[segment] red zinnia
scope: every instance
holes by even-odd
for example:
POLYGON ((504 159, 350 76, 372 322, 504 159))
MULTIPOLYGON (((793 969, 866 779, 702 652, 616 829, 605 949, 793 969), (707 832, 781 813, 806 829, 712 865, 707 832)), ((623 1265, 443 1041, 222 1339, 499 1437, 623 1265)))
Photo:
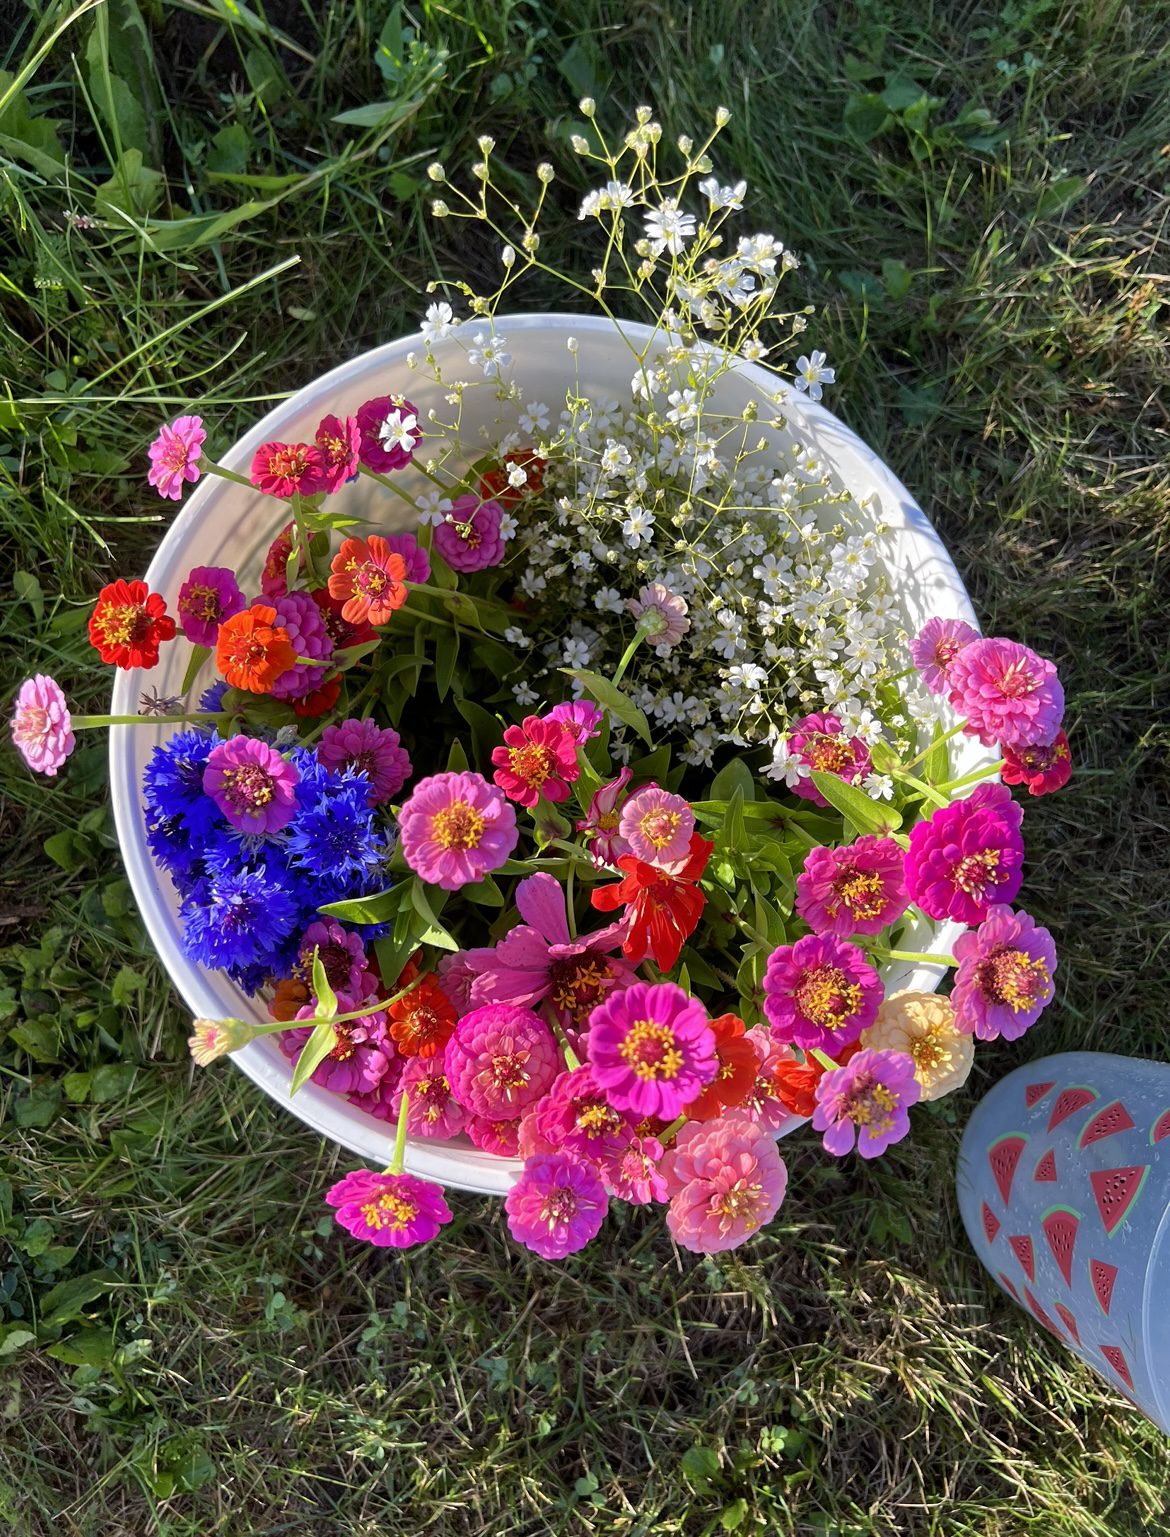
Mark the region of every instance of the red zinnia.
POLYGON ((499 464, 485 471, 480 478, 480 497, 485 500, 494 500, 506 508, 514 506, 525 498, 536 494, 542 490, 546 462, 530 448, 506 453, 499 464), (509 472, 514 467, 520 467, 525 473, 527 478, 521 486, 513 486, 509 478, 509 472))
POLYGON ((321 684, 311 692, 291 701, 294 712, 299 718, 314 719, 334 709, 340 695, 341 681, 339 677, 334 677, 321 684))
POLYGON ((329 476, 324 454, 315 444, 270 442, 260 446, 253 458, 250 469, 250 478, 253 485, 266 494, 285 499, 296 493, 310 495, 328 489, 329 476))
POLYGON ((1001 743, 1004 758, 1001 777, 1006 785, 1026 784, 1029 794, 1035 796, 1050 793, 1064 786, 1071 776, 1072 766, 1068 739, 1064 730, 1060 730, 1053 742, 1047 745, 1030 745, 1015 747, 1001 743))
POLYGON ((433 974, 427 974, 405 995, 389 1006, 389 1033, 402 1056, 432 1057, 444 1049, 455 1028, 456 1010, 433 974))
POLYGON ((638 965, 650 954, 661 971, 669 971, 677 963, 683 944, 697 926, 707 899, 698 886, 715 844, 694 833, 687 858, 668 869, 660 869, 629 855, 619 856, 617 866, 626 873, 620 882, 595 889, 591 897, 592 905, 602 911, 613 911, 622 906, 626 907, 627 934, 622 947, 626 957, 638 965))
POLYGON ((151 593, 145 582, 120 579, 102 589, 88 625, 90 640, 105 662, 124 668, 151 668, 158 663, 160 644, 176 637, 175 620, 167 615, 165 601, 160 594, 151 593))
POLYGON ((715 1078, 694 1100, 685 1106, 684 1112, 689 1120, 706 1121, 716 1119, 724 1110, 741 1105, 752 1089, 760 1066, 760 1056, 753 1043, 745 1037, 745 1026, 741 1019, 729 1013, 710 1020, 710 1027, 716 1039, 716 1055, 719 1065, 715 1078))

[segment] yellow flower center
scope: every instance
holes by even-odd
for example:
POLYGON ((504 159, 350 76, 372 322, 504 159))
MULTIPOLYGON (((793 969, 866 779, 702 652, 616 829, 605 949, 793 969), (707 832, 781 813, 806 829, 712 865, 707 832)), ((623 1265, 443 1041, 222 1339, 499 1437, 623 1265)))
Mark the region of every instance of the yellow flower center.
POLYGON ((857 1013, 861 1003, 861 990, 858 984, 848 982, 839 968, 826 964, 807 969, 803 972, 793 994, 798 1009, 805 1018, 826 1030, 835 1030, 857 1013))
POLYGON ((710 1213, 721 1218, 724 1229, 737 1222, 741 1222, 749 1232, 760 1224, 757 1214, 764 1188, 758 1183, 750 1184, 745 1181, 739 1181, 728 1190, 712 1195, 710 1203, 710 1213))
POLYGON ((681 816, 678 812, 663 808, 656 808, 646 813, 640 820, 639 827, 644 838, 657 850, 661 850, 669 845, 675 837, 681 822, 681 816))
POLYGON ((222 779, 222 793, 236 811, 254 810, 266 805, 274 798, 273 779, 270 773, 258 764, 247 763, 238 767, 225 770, 222 779))
POLYGON ((97 617, 96 626, 107 645, 125 645, 144 636, 147 621, 145 611, 137 605, 120 605, 107 608, 97 617))
POLYGON ((619 1047, 620 1054, 640 1079, 671 1079, 675 1078, 683 1064, 683 1056, 677 1044, 675 1034, 670 1027, 655 1020, 641 1019, 633 1024, 619 1047))
POLYGON ((846 867, 834 883, 834 894, 839 900, 826 908, 833 917, 843 904, 855 918, 867 920, 875 918, 881 913, 884 903, 884 891, 880 876, 875 872, 866 872, 853 867, 846 867))
POLYGON ((548 748, 535 743, 527 743, 523 746, 511 748, 509 754, 509 766, 512 772, 532 789, 543 785, 549 774, 551 759, 551 754, 548 748))
POLYGON ((992 848, 966 856, 953 866, 950 875, 951 882, 968 895, 974 898, 981 897, 997 884, 996 875, 1000 860, 1000 850, 992 848))
POLYGON ((1001 947, 993 952, 976 966, 975 979, 980 989, 994 1005, 1010 1007, 1013 1012, 1019 1012, 1033 1005, 1038 997, 1046 990, 1050 982, 1048 967, 1042 958, 1029 956, 1024 950, 1001 947))
POLYGON ((893 1111, 898 1107, 898 1101, 883 1083, 875 1083, 860 1089, 848 1106, 848 1114, 851 1120, 871 1138, 876 1138, 891 1130, 894 1124, 893 1111))
POLYGON ((362 1216, 368 1227, 378 1230, 389 1227, 398 1232, 406 1227, 418 1214, 418 1206, 416 1202, 393 1191, 384 1191, 376 1200, 361 1206, 362 1216))
POLYGON ((621 1117, 607 1105, 590 1100, 575 1110, 575 1123, 577 1128, 591 1137, 602 1137, 618 1128, 621 1123, 621 1117))
POLYGON ((440 809, 433 818, 432 833, 434 838, 444 849, 464 851, 476 848, 482 840, 486 825, 484 816, 466 801, 458 801, 440 809))

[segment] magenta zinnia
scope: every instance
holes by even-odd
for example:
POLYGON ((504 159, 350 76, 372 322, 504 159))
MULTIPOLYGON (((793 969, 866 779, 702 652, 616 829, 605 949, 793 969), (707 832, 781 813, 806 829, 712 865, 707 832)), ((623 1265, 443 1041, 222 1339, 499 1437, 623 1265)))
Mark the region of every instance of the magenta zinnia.
POLYGON ((954 918, 969 925, 980 922, 993 903, 1010 903, 1021 885, 1024 848, 1020 828, 1023 812, 1003 785, 981 784, 965 799, 934 811, 929 819, 913 825, 905 864, 906 884, 911 899, 932 919, 954 918))
POLYGON ((495 766, 494 781, 510 799, 530 809, 542 798, 551 802, 561 802, 569 798, 569 787, 579 776, 576 745, 559 723, 528 715, 521 725, 509 726, 504 733, 504 745, 493 750, 491 757, 495 766))
POLYGON ((504 1199, 512 1237, 545 1259, 560 1259, 583 1248, 598 1233, 605 1217, 609 1199, 594 1167, 560 1152, 534 1156, 526 1162, 523 1174, 504 1199))
MULTIPOLYGON (((872 771, 872 761, 868 747, 860 737, 846 737, 839 718, 829 713, 816 713, 796 721, 787 741, 789 757, 807 766, 808 770, 831 773, 848 784, 859 785, 872 771)), ((829 804, 809 777, 802 777, 791 787, 796 795, 827 808, 829 804)))
POLYGON ((860 949, 831 935, 808 935, 791 945, 780 946, 769 956, 764 975, 764 1010, 776 1041, 806 1050, 819 1049, 831 1054, 854 1041, 873 1022, 884 995, 881 980, 860 949))
POLYGON ((359 472, 359 454, 361 434, 356 418, 348 417, 343 421, 334 415, 327 415, 321 421, 315 435, 315 445, 321 455, 324 489, 329 493, 335 492, 348 480, 355 479, 359 472))
POLYGON ((1072 765, 1068 739, 1064 730, 1060 730, 1052 742, 1045 745, 1030 744, 1019 746, 1003 746, 1003 764, 1001 772, 1003 783, 1008 785, 1025 784, 1030 795, 1037 796, 1053 792, 1063 787, 1071 777, 1072 765))
POLYGON ((46 675, 37 674, 23 683, 18 693, 14 712, 10 725, 12 739, 30 768, 49 777, 53 777, 75 748, 75 737, 71 727, 71 716, 64 693, 54 679, 46 675))
POLYGON ((358 408, 355 419, 360 435, 359 454, 361 463, 376 472, 385 473, 401 469, 409 462, 423 433, 414 406, 402 396, 388 396, 372 398, 358 408))
POLYGON ((498 502, 491 500, 482 502, 475 496, 467 494, 457 498, 443 521, 434 528, 434 548, 454 571, 472 573, 500 564, 505 554, 505 543, 502 533, 503 510, 498 502))
POLYGON ((965 729, 989 746, 998 743, 1008 746, 1045 745, 1052 742, 1060 728, 1064 709, 1064 693, 1054 664, 1018 642, 1000 638, 974 640, 957 654, 948 674, 950 704, 967 719, 965 729))
POLYGON ((589 1065, 596 1080, 616 1109, 670 1121, 714 1079, 719 1067, 714 1033, 703 1005, 672 983, 636 983, 601 1002, 590 1016, 588 1037, 589 1065))
POLYGON ((366 773, 369 783, 368 799, 370 804, 379 804, 391 799, 403 788, 413 772, 410 758, 397 731, 392 728, 380 728, 373 719, 351 719, 323 730, 317 754, 320 763, 337 772, 350 768, 366 773))
POLYGON ((978 631, 962 620, 931 617, 911 641, 909 649, 914 666, 918 670, 927 689, 933 694, 944 694, 949 686, 951 671, 956 657, 962 648, 979 638, 978 631))
POLYGON ((243 610, 248 605, 231 569, 201 566, 192 569, 179 590, 176 607, 179 623, 186 638, 196 645, 213 648, 216 643, 220 624, 243 610))
POLYGON ((441 1226, 451 1221, 452 1215, 440 1187, 405 1173, 393 1174, 362 1170, 349 1173, 327 1192, 325 1199, 336 1211, 337 1221, 355 1237, 381 1247, 403 1248, 428 1241, 436 1236, 441 1226))
POLYGON ((818 847, 810 850, 796 884, 796 910, 814 932, 847 936, 851 934, 874 935, 901 916, 909 902, 904 883, 902 851, 892 838, 865 835, 846 847, 818 847))
POLYGON ((957 1029, 983 1040, 1019 1038, 1032 1026, 1053 997, 1053 974, 1057 965, 1054 941, 1048 930, 1040 926, 1025 912, 1014 912, 1006 903, 992 906, 980 927, 961 936, 953 948, 959 964, 951 997, 957 1029))
POLYGON ((279 831, 292 821, 297 811, 295 788, 299 780, 299 771, 274 748, 259 740, 239 735, 215 747, 210 754, 203 776, 203 787, 232 825, 244 833, 267 834, 279 831))
POLYGON ((823 1144, 827 1152, 841 1157, 855 1147, 863 1158, 875 1158, 909 1133, 909 1107, 918 1102, 922 1091, 915 1075, 915 1062, 908 1053, 867 1049, 859 1051, 844 1066, 824 1073, 816 1085, 817 1106, 813 1118, 813 1128, 824 1133, 823 1144))
POLYGON ((473 771, 432 775, 419 782, 398 817, 401 846, 406 863, 425 881, 453 891, 483 878, 504 863, 515 849, 518 838, 515 812, 501 793, 473 771))
POLYGON ((561 1060, 550 1027, 531 1011, 511 1004, 492 1004, 474 1010, 459 1021, 445 1048, 445 1071, 457 1100, 472 1114, 487 1119, 515 1119, 544 1096, 558 1075, 561 1060))
POLYGON ((740 1112, 729 1112, 713 1123, 687 1123, 662 1165, 671 1202, 665 1221, 676 1242, 692 1252, 708 1254, 734 1249, 773 1218, 784 1200, 788 1173, 769 1132, 740 1112))

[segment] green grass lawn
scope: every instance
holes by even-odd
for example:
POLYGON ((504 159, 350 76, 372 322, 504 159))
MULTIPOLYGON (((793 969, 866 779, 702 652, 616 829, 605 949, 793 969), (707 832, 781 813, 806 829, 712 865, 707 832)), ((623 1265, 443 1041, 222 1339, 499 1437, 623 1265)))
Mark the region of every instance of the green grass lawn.
POLYGON ((33 783, 11 751, 0 753, 0 1096, 5 1180, 0 1185, 0 1527, 20 1537, 279 1534, 790 1533, 822 1537, 1102 1537, 1165 1530, 1170 1481, 1166 1440, 1010 1304, 976 1264, 960 1228, 951 1184, 960 1128, 981 1091, 1019 1061, 1070 1046, 1170 1057, 1170 843, 1170 360, 1166 336, 1170 159, 1170 9, 1164 1, 717 0, 252 0, 116 0, 94 7, 8 0, 0 14, 0 610, 6 696, 36 666, 97 708, 110 680, 85 643, 85 618, 100 581, 141 573, 173 510, 145 486, 144 451, 159 422, 196 401, 224 446, 272 402, 335 363, 414 328, 437 270, 475 279, 495 259, 473 227, 429 220, 425 164, 467 167, 485 130, 505 179, 552 155, 566 167, 549 236, 561 261, 592 265, 575 213, 585 169, 561 153, 588 92, 608 127, 649 101, 669 132, 698 134, 720 102, 733 110, 717 169, 751 183, 750 228, 772 229, 802 255, 816 341, 839 371, 832 403, 913 489, 948 541, 985 624, 1058 658, 1069 692, 1076 778, 1031 814, 1025 903, 1061 946, 1057 1003, 1020 1046, 983 1049, 973 1082, 875 1167, 826 1159, 811 1133, 786 1143, 792 1191, 774 1228, 734 1256, 703 1260, 673 1252, 659 1218, 622 1208, 599 1243, 558 1269, 509 1242, 498 1202, 460 1196, 442 1241, 404 1260, 351 1244, 323 1215, 320 1191, 350 1159, 313 1139, 227 1065, 196 1076, 183 1046, 189 1020, 143 941, 104 804, 104 746, 84 744, 56 784, 33 783))

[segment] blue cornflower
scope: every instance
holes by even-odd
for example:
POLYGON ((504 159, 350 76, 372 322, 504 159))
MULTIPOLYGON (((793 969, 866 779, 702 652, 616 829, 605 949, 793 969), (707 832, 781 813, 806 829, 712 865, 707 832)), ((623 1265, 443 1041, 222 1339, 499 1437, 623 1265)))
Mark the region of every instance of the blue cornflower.
POLYGON ((223 698, 229 688, 229 684, 221 678, 209 686, 200 697, 198 707, 201 712, 221 712, 223 707, 223 698))
POLYGON ((210 968, 244 969, 257 966, 271 971, 284 941, 300 925, 302 911, 293 894, 268 871, 243 869, 212 876, 200 902, 185 903, 180 915, 185 925, 184 947, 193 960, 210 968))
POLYGON ((222 818, 216 803, 203 791, 203 775, 212 749, 218 739, 213 733, 199 729, 189 729, 177 733, 166 743, 155 748, 143 771, 143 795, 149 824, 158 827, 165 825, 178 835, 197 842, 202 840, 222 818))
POLYGON ((317 904, 361 891, 382 872, 388 852, 385 834, 368 802, 365 775, 330 776, 335 783, 324 786, 310 808, 300 812, 288 829, 288 849, 290 869, 304 872, 317 891, 317 904))

